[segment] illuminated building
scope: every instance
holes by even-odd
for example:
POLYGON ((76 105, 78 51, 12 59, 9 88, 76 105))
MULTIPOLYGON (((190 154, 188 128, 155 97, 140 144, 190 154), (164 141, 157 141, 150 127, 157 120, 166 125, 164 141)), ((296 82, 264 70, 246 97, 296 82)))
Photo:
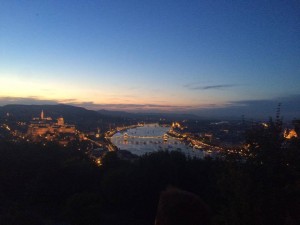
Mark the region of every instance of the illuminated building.
POLYGON ((168 135, 166 134, 163 135, 163 140, 166 141, 168 141, 168 135))
POLYGON ((285 130, 284 135, 284 136, 286 139, 297 138, 298 137, 296 132, 293 128, 292 130, 287 131, 289 130, 285 130))
POLYGON ((61 117, 57 119, 57 124, 61 126, 65 125, 64 124, 64 120, 63 117, 61 117))
POLYGON ((52 134, 65 133, 75 134, 76 130, 75 125, 73 125, 65 124, 64 121, 63 117, 57 118, 57 122, 53 122, 52 118, 50 117, 46 117, 45 118, 44 113, 42 110, 40 117, 41 118, 33 118, 33 121, 29 124, 27 134, 32 137, 41 136, 48 134, 52 134))

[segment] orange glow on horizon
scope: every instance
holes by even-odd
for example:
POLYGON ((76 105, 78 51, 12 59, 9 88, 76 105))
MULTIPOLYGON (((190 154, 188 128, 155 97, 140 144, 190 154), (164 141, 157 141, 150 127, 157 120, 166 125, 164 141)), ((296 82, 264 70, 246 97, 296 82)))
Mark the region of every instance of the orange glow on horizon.
POLYGON ((175 89, 161 91, 141 88, 142 89, 132 89, 125 87, 117 87, 111 88, 110 86, 106 85, 101 86, 101 88, 89 87, 79 84, 70 82, 66 82, 62 80, 49 80, 33 78, 23 79, 16 75, 12 74, 0 77, 1 88, 0 91, 0 99, 6 98, 10 99, 9 103, 14 104, 16 99, 20 101, 23 99, 29 102, 32 100, 33 104, 39 104, 39 101, 49 102, 61 104, 69 104, 84 107, 90 109, 95 109, 106 108, 114 110, 122 110, 129 111, 140 110, 145 111, 149 110, 168 111, 184 111, 192 109, 206 108, 210 108, 213 106, 209 103, 213 102, 217 106, 221 107, 225 105, 224 101, 202 96, 200 97, 190 96, 188 94, 175 89))

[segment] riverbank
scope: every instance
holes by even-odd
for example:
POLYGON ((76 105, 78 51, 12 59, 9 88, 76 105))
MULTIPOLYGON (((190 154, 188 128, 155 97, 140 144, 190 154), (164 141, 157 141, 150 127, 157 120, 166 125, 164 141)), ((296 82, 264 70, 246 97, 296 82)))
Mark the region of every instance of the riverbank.
POLYGON ((163 126, 158 125, 160 124, 145 124, 144 126, 132 128, 126 130, 126 138, 124 132, 125 131, 116 133, 111 137, 109 138, 111 142, 121 150, 126 150, 136 155, 140 156, 149 153, 159 151, 180 151, 188 156, 195 157, 204 158, 204 152, 195 150, 191 147, 185 142, 181 139, 168 135, 166 139, 166 135, 169 131, 169 127, 163 126))

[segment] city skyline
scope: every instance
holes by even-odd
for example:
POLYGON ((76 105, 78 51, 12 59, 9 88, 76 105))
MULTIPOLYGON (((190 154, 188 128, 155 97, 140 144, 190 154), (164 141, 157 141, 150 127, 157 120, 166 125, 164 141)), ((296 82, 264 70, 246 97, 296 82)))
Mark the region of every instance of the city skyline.
POLYGON ((300 4, 296 0, 286 3, 279 1, 266 2, 256 1, 230 3, 221 1, 178 1, 86 1, 41 1, 4 1, 0 10, 0 84, 0 105, 13 103, 32 104, 51 104, 62 103, 85 107, 91 109, 110 109, 114 110, 159 112, 163 111, 200 113, 210 113, 218 108, 220 113, 230 114, 233 110, 236 115, 252 112, 255 108, 259 114, 267 114, 274 111, 279 102, 283 102, 283 111, 291 117, 299 116, 300 88, 300 29, 300 4))

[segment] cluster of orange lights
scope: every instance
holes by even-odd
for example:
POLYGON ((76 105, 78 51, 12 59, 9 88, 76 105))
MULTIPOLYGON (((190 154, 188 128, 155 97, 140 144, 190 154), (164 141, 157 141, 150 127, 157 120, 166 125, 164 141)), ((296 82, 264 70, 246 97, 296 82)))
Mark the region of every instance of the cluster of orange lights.
POLYGON ((181 127, 180 123, 176 122, 173 122, 172 124, 172 128, 177 128, 175 127, 181 128, 181 127))
POLYGON ((285 130, 284 134, 284 138, 288 139, 297 138, 298 137, 296 131, 293 129, 289 131, 287 130, 285 130))

